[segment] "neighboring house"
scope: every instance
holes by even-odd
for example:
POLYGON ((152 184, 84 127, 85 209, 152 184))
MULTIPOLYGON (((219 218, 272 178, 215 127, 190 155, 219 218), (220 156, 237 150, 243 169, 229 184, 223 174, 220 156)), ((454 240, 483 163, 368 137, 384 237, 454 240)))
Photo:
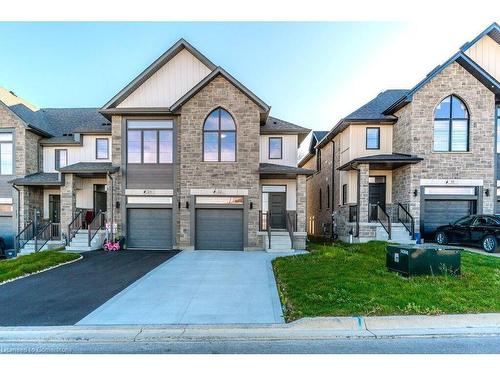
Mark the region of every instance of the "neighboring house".
MULTIPOLYGON (((313 172, 297 166, 297 148, 310 130, 270 116, 270 107, 223 69, 216 66, 186 41, 180 40, 100 109, 40 109, 24 106, 20 112, 12 105, 7 104, 1 108, 19 123, 14 139, 27 139, 23 133, 33 133, 33 141, 24 149, 27 155, 38 156, 38 161, 28 168, 21 168, 8 178, 20 192, 20 230, 39 212, 41 219, 53 226, 53 232, 67 239, 73 248, 83 247, 82 240, 86 238, 85 223, 94 220, 89 231, 92 235, 106 222, 111 224, 114 234, 124 236, 128 249, 191 249, 252 250, 267 248, 271 236, 271 248, 305 249, 306 229, 306 176, 313 172), (86 211, 93 213, 85 221, 86 211)), ((5 127, 14 128, 13 120, 7 118, 5 127)), ((12 189, 4 186, 4 190, 12 195, 12 189)), ((11 220, 16 208, 10 210, 11 220)))
MULTIPOLYGON (((472 41, 466 44, 447 61, 433 70, 414 87, 408 90, 387 90, 339 122, 316 146, 310 153, 299 161, 299 166, 310 167, 315 165, 316 154, 321 150, 321 169, 333 160, 333 203, 334 219, 340 239, 348 240, 351 233, 354 241, 390 238, 399 241, 408 241, 416 235, 432 240, 436 226, 448 223, 468 214, 479 213, 499 213, 498 195, 498 161, 499 143, 497 135, 500 124, 500 28, 495 22, 472 41)), ((308 206, 308 219, 314 221, 308 228, 310 234, 323 235, 322 225, 332 226, 332 220, 321 212, 327 204, 326 196, 322 196, 320 203, 308 206)), ((311 179, 314 189, 324 191, 326 180, 311 179)))

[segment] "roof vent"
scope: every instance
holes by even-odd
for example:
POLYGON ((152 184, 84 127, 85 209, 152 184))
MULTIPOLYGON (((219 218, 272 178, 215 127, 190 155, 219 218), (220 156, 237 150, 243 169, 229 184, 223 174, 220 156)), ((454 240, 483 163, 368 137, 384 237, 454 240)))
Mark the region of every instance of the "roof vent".
POLYGON ((273 124, 277 124, 277 122, 275 121, 273 121, 273 124))

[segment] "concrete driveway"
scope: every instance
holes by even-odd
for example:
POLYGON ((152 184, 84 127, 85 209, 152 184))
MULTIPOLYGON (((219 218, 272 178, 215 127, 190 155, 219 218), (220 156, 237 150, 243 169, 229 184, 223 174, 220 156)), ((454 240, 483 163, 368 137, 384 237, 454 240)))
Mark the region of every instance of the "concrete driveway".
POLYGON ((271 260, 277 255, 264 252, 211 251, 185 251, 156 268, 101 306, 77 323, 79 325, 158 324, 225 324, 252 323, 256 324, 283 323, 282 312, 271 264, 271 260))

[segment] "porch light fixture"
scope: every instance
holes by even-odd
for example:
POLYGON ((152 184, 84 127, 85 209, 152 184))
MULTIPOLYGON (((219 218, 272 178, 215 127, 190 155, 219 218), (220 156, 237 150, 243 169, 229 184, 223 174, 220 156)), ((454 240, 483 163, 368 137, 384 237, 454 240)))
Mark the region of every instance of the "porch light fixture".
POLYGON ((253 202, 250 202, 249 204, 249 208, 252 209, 253 209, 253 202))
POLYGON ((189 201, 186 201, 186 206, 185 204, 186 209, 189 209, 189 201))
POLYGON ((414 196, 416 197, 418 195, 418 191, 416 188, 413 193, 414 196))
POLYGON ((489 195, 489 189, 485 189, 484 192, 486 197, 490 196, 489 195))
POLYGON ((116 201, 115 205, 116 209, 119 209, 120 207, 120 202, 118 201, 116 201))

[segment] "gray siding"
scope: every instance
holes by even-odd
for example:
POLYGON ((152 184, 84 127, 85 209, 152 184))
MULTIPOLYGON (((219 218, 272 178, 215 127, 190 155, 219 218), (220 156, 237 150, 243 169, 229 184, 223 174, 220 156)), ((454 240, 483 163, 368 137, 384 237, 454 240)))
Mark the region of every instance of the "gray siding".
POLYGON ((173 168, 173 164, 128 164, 127 167, 126 186, 130 189, 173 189, 174 185, 173 181, 174 179, 173 168))

